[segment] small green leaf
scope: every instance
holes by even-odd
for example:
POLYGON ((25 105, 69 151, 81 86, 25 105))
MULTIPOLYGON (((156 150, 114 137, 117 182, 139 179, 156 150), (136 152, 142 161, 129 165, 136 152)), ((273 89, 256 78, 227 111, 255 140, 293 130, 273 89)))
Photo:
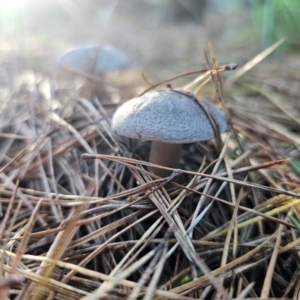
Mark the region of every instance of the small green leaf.
POLYGON ((290 159, 289 164, 298 176, 300 176, 300 163, 297 161, 293 159, 290 159))
POLYGON ((299 232, 300 232, 300 224, 296 218, 292 216, 289 216, 290 220, 295 227, 296 227, 299 232))

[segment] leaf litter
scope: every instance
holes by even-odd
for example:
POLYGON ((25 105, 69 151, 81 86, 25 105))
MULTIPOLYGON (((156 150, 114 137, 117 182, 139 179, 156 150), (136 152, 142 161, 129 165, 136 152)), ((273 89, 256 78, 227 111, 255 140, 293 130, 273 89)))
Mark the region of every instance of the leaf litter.
MULTIPOLYGON (((277 77, 264 66, 263 73, 259 67, 263 60, 284 41, 279 41, 231 75, 221 76, 221 72, 236 69, 231 64, 219 67, 211 45, 205 53, 206 68, 196 72, 185 72, 184 76, 194 76, 199 72, 200 76, 186 84, 185 88, 199 95, 214 94, 213 100, 225 111, 231 130, 216 141, 184 145, 179 169, 169 169, 173 172, 168 178, 160 178, 146 169, 155 165, 148 163, 149 143, 118 139, 111 130, 111 118, 119 103, 149 90, 168 84, 176 87, 176 79, 183 75, 149 86, 142 79, 141 72, 133 72, 110 78, 109 84, 100 91, 101 96, 90 99, 82 97, 76 87, 58 90, 52 95, 45 96, 37 83, 40 79, 31 73, 30 83, 22 84, 13 92, 6 91, 1 106, 0 124, 1 128, 1 169, 0 176, 1 200, 0 299, 127 299, 245 299, 299 297, 299 263, 300 193, 299 182, 300 166, 299 139, 299 91, 279 88, 281 68, 277 77), (103 105, 102 96, 107 100, 103 105)), ((56 90, 50 78, 44 77, 51 89, 56 90)), ((290 74, 285 68, 285 77, 290 74)))

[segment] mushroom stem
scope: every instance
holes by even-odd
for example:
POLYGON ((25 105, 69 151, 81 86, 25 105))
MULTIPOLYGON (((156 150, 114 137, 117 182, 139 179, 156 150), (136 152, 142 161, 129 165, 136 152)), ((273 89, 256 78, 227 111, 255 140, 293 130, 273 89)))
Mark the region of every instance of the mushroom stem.
MULTIPOLYGON (((150 153, 150 157, 149 161, 156 164, 167 167, 176 168, 177 168, 179 164, 180 154, 182 146, 182 144, 173 144, 156 141, 153 141, 152 144, 150 153)), ((172 172, 168 170, 160 169, 151 167, 150 170, 155 174, 161 177, 165 177, 169 176, 172 172)))

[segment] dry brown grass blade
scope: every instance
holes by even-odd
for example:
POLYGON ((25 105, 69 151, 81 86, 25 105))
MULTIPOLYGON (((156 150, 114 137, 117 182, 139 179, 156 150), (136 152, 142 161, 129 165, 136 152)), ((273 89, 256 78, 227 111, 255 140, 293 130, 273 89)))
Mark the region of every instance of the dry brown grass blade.
MULTIPOLYGON (((160 255, 160 259, 155 269, 155 271, 150 282, 149 287, 149 288, 145 294, 144 300, 151 300, 154 294, 156 288, 164 266, 166 261, 166 256, 168 248, 168 240, 166 240, 163 245, 163 249, 161 251, 160 255)), ((170 230, 169 234, 167 231, 167 234, 166 239, 170 238, 168 236, 171 232, 170 230)))
POLYGON ((147 245, 148 240, 151 236, 151 235, 155 230, 164 218, 160 217, 146 230, 142 236, 126 254, 123 258, 113 270, 111 275, 117 274, 123 267, 128 267, 129 264, 135 259, 136 259, 137 254, 140 252, 144 245, 147 245), (138 252, 137 249, 141 246, 142 246, 140 250, 138 252), (135 253, 136 251, 136 255, 132 255, 135 253))
MULTIPOLYGON (((123 197, 133 195, 141 190, 141 191, 156 184, 162 183, 162 179, 156 180, 151 181, 151 183, 136 187, 129 190, 124 191, 114 195, 115 196, 107 196, 104 200, 104 198, 93 197, 89 197, 89 204, 99 204, 106 201, 106 200, 115 199, 119 197, 123 197)), ((23 191, 32 203, 37 203, 41 197, 43 197, 43 201, 42 205, 50 205, 46 202, 54 201, 55 202, 57 201, 55 192, 48 195, 52 197, 51 200, 45 197, 45 193, 43 192, 30 190, 21 188, 20 190, 23 191), (32 198, 31 194, 37 196, 32 198)), ((279 160, 255 165, 255 166, 246 167, 233 170, 233 174, 238 174, 252 171, 270 167, 279 164, 287 163, 290 160, 286 159, 279 160)), ((61 206, 67 206, 71 207, 73 206, 82 205, 86 199, 84 196, 67 195, 59 194, 61 206), (79 201, 78 198, 82 199, 84 201, 79 201)), ((2 190, 2 192, 11 197, 11 192, 8 190, 2 190)), ((226 176, 227 174, 226 172, 222 172, 217 174, 220 176, 226 176)), ((10 202, 8 201, 4 202, 6 199, 1 199, 3 203, 10 202)))
MULTIPOLYGON (((150 198, 161 213, 164 218, 169 225, 169 228, 173 228, 171 229, 174 230, 174 234, 186 256, 192 265, 197 265, 209 278, 211 282, 216 289, 220 294, 224 293, 223 288, 219 281, 214 278, 214 277, 210 275, 210 270, 205 264, 196 254, 193 246, 190 241, 187 237, 188 236, 182 223, 181 219, 180 219, 176 210, 174 211, 173 215, 174 221, 168 213, 171 205, 175 205, 176 202, 172 202, 169 198, 168 201, 164 198, 163 194, 158 191, 149 195, 150 198)), ((140 180, 144 181, 142 178, 140 180)))
MULTIPOLYGON (((41 197, 42 201, 42 205, 50 205, 50 201, 46 196, 50 196, 53 202, 60 201, 61 206, 67 206, 71 207, 73 206, 82 205, 87 198, 83 196, 59 194, 59 199, 56 199, 57 195, 54 193, 50 193, 46 195, 45 192, 32 190, 28 189, 21 188, 19 189, 33 204, 38 202, 41 197), (77 200, 80 198, 82 201, 77 200)), ((88 197, 91 204, 99 204, 104 202, 107 200, 111 200, 116 199, 122 197, 133 195, 138 192, 143 190, 156 184, 157 185, 164 180, 160 179, 158 180, 154 180, 150 183, 140 186, 135 187, 125 191, 123 191, 112 196, 108 196, 104 199, 105 198, 93 197, 88 197)), ((247 167, 243 167, 233 170, 233 174, 239 174, 252 171, 261 169, 271 167, 275 165, 284 164, 290 161, 287 159, 284 159, 265 163, 257 164, 247 167)), ((6 189, 4 185, 0 185, 2 189, 2 194, 6 195, 11 197, 12 193, 9 189, 6 189)), ((10 203, 6 198, 0 199, 2 203, 10 203)), ((228 174, 226 172, 222 172, 217 174, 220 176, 225 176, 228 174)), ((239 159, 235 161, 239 164, 239 159)), ((146 174, 150 174, 149 172, 146 174)), ((196 173, 199 174, 200 172, 196 173)))
MULTIPOLYGON (((5 218, 0 228, 3 246, 0 250, 1 266, 6 277, 12 271, 12 263, 18 260, 14 273, 26 278, 26 286, 13 286, 12 280, 1 280, 0 287, 7 297, 21 300, 38 299, 56 300, 95 298, 91 291, 99 291, 103 299, 148 299, 228 299, 256 298, 264 292, 272 291, 275 297, 297 297, 300 289, 298 270, 299 240, 294 207, 300 206, 299 171, 300 148, 298 143, 299 123, 296 116, 300 113, 298 76, 293 63, 286 57, 278 64, 278 59, 270 57, 270 64, 259 64, 253 61, 242 70, 247 73, 242 82, 234 75, 228 93, 231 97, 224 103, 221 72, 230 66, 218 66, 213 49, 209 44, 206 57, 207 69, 188 85, 194 92, 200 89, 203 94, 211 93, 211 84, 203 87, 209 80, 213 83, 216 96, 228 118, 232 132, 218 144, 225 144, 223 151, 216 150, 216 142, 194 143, 183 147, 179 170, 174 170, 171 176, 162 179, 148 171, 151 164, 146 162, 150 144, 131 140, 122 144, 118 142, 111 128, 112 111, 126 99, 132 98, 146 88, 144 82, 139 84, 141 70, 132 79, 132 73, 109 74, 93 99, 82 98, 76 90, 82 82, 78 78, 56 83, 45 75, 37 76, 28 86, 23 86, 0 105, 4 110, 0 112, 2 171, 0 175, 0 202, 5 218), (39 211, 30 233, 26 229, 33 211, 39 205, 39 211), (176 231, 173 238, 163 238, 170 228, 176 231), (200 199, 210 200, 197 211, 200 199), (51 94, 39 88, 46 82, 51 94), (279 237, 274 236, 278 227, 284 229, 279 237), (16 254, 19 245, 24 249, 22 255, 16 254), (111 100, 114 104, 107 106, 101 100, 111 100), (84 152, 91 153, 85 156, 93 159, 80 159, 84 152), (26 294, 29 286, 34 287, 31 294, 26 294), (56 247, 61 238, 61 251, 56 247), (16 179, 20 180, 20 189, 16 185, 16 179), (26 235, 26 247, 21 246, 26 235), (194 239, 187 237, 192 230, 194 239), (261 279, 266 274, 265 286, 261 279), (274 249, 279 238, 282 242, 274 249)), ((150 82, 158 82, 155 77, 150 82)))
MULTIPOLYGON (((249 165, 247 156, 244 156, 243 149, 237 139, 236 131, 234 131, 230 116, 229 115, 227 107, 223 99, 223 86, 221 78, 219 72, 216 72, 215 76, 211 73, 211 79, 214 85, 216 93, 219 103, 221 103, 223 111, 226 113, 227 119, 234 137, 236 140, 246 165, 249 165)), ((231 236, 231 229, 230 227, 226 239, 224 248, 225 250, 223 254, 221 262, 221 266, 226 263, 226 259, 227 255, 229 241, 231 236)), ((231 226, 234 227, 234 244, 237 245, 237 238, 238 232, 235 220, 234 215, 237 215, 237 205, 234 210, 231 226)), ((214 68, 217 68, 217 63, 213 48, 210 44, 208 45, 210 54, 214 68)), ((235 189, 234 184, 230 182, 229 184, 232 201, 235 206, 236 202, 235 189)), ((224 160, 227 172, 229 178, 233 179, 232 174, 232 170, 229 165, 228 160, 226 155, 224 160)), ((209 66, 209 60, 206 52, 204 52, 207 66, 209 66)), ((235 258, 235 245, 233 251, 233 255, 235 258)), ((253 179, 252 174, 250 174, 251 179, 252 177, 252 182, 256 182, 253 179)))
MULTIPOLYGON (((201 73, 205 73, 209 74, 212 70, 211 70, 208 68, 204 69, 202 69, 194 71, 185 72, 181 74, 174 76, 166 80, 160 82, 154 85, 153 85, 144 91, 139 95, 139 97, 145 94, 151 90, 163 84, 165 84, 171 81, 179 78, 197 74, 201 73)), ((223 66, 217 68, 214 70, 212 71, 220 72, 224 71, 233 70, 234 68, 234 64, 231 64, 223 66)), ((201 79, 198 79, 200 78, 195 79, 193 83, 197 82, 202 79, 202 76, 200 76, 201 79)), ((188 87, 185 87, 185 89, 188 89, 188 87)))
MULTIPOLYGON (((274 118, 268 120, 261 118, 253 118, 252 116, 248 118, 251 119, 256 125, 261 125, 265 127, 266 128, 268 128, 278 134, 281 139, 290 142, 300 144, 300 140, 298 135, 294 133, 285 126, 276 122, 274 122, 274 118)), ((268 90, 265 92, 261 89, 252 87, 252 89, 264 95, 269 101, 273 103, 282 110, 283 109, 285 114, 291 115, 291 113, 290 113, 284 109, 277 101, 278 101, 276 94, 268 90)), ((296 117, 292 115, 294 119, 296 117)), ((300 121, 295 122, 298 124, 299 122, 300 121)))
POLYGON ((170 228, 174 229, 174 234, 179 243, 187 258, 191 264, 196 264, 207 275, 211 281, 211 282, 218 291, 222 291, 222 288, 217 280, 212 276, 211 276, 209 268, 198 258, 195 252, 195 250, 188 237, 188 236, 185 231, 184 227, 182 228, 180 223, 176 224, 169 214, 168 214, 166 209, 161 204, 158 196, 156 199, 155 195, 150 195, 150 198, 158 209, 168 224, 170 228))
POLYGON ((182 248, 188 259, 191 263, 195 263, 195 259, 191 257, 191 253, 195 252, 194 248, 190 241, 187 237, 185 231, 185 229, 176 211, 175 212, 174 217, 174 221, 172 217, 172 216, 169 215, 168 210, 170 209, 169 206, 170 201, 168 202, 163 195, 158 191, 154 193, 149 195, 149 197, 154 204, 160 212, 163 217, 168 224, 170 229, 171 227, 173 231, 174 229, 174 234, 182 248))
MULTIPOLYGON (((151 275, 152 274, 159 259, 159 256, 160 252, 158 251, 156 255, 154 257, 149 265, 144 271, 141 278, 140 279, 132 290, 129 296, 128 295, 128 300, 134 300, 138 298, 141 291, 142 285, 143 287, 148 280, 148 279, 151 275)), ((151 292, 153 292, 152 289, 151 292)))
MULTIPOLYGON (((80 266, 84 266, 89 262, 103 251, 107 245, 109 243, 125 232, 132 227, 136 226, 137 223, 141 222, 145 219, 154 214, 157 211, 153 211, 142 217, 135 222, 129 225, 125 228, 117 233, 107 240, 93 251, 84 259, 78 264, 80 266)), ((64 277, 63 282, 67 282, 74 274, 74 270, 72 270, 64 277)))
POLYGON ((300 125, 300 121, 295 113, 292 113, 292 112, 288 110, 286 106, 284 106, 285 101, 284 97, 277 92, 273 91, 272 90, 272 89, 265 84, 262 87, 256 88, 256 86, 251 86, 250 88, 260 93, 261 94, 276 107, 286 115, 289 119, 294 121, 296 124, 300 125))
POLYGON ((281 39, 269 47, 256 56, 242 67, 232 76, 228 79, 226 83, 226 87, 228 87, 230 86, 242 76, 251 69, 258 64, 270 54, 273 52, 281 45, 285 42, 285 38, 283 38, 281 39))
MULTIPOLYGON (((85 295, 89 294, 89 293, 80 289, 78 289, 69 285, 67 285, 59 281, 52 278, 44 277, 33 272, 29 269, 24 270, 22 269, 18 269, 18 273, 25 277, 27 279, 37 284, 37 285, 41 285, 50 290, 61 293, 63 295, 72 299, 78 299, 85 295)), ((10 267, 6 266, 5 265, 5 269, 9 272, 11 270, 10 267)), ((20 298, 23 299, 30 299, 28 298, 20 298)), ((50 260, 48 263, 52 263, 50 260)), ((40 299, 44 299, 46 298, 42 298, 40 299)))
MULTIPOLYGON (((274 233, 272 236, 255 248, 242 256, 236 259, 222 267, 216 269, 211 272, 213 276, 216 276, 222 273, 227 270, 229 270, 235 266, 242 263, 247 261, 250 257, 256 253, 258 253, 263 247, 265 245, 274 238, 274 233)), ((203 285, 208 283, 209 281, 208 277, 209 276, 205 275, 204 276, 175 288, 170 290, 171 291, 175 293, 183 293, 187 290, 194 287, 195 286, 203 286, 203 285)), ((155 300, 159 300, 161 298, 154 298, 155 300)))
MULTIPOLYGON (((263 219, 266 219, 273 222, 277 223, 282 224, 289 228, 295 228, 295 226, 284 221, 271 216, 278 213, 278 212, 285 211, 291 207, 294 207, 298 203, 297 201, 287 205, 283 206, 271 211, 268 213, 262 213, 256 210, 262 206, 257 206, 254 210, 240 205, 238 208, 252 214, 259 216, 263 219)), ((64 229, 61 225, 60 227, 49 230, 42 232, 34 233, 29 236, 33 237, 42 237, 49 233, 56 233, 64 229)), ((281 201, 287 196, 281 195, 273 198, 268 201, 266 206, 271 204, 273 205, 281 201)), ((217 197, 206 194, 203 194, 207 197, 209 197, 227 205, 234 207, 236 206, 231 203, 217 197)), ((252 222, 256 222, 261 219, 256 218, 242 223, 237 227, 241 228, 247 226, 247 224, 251 224, 252 222)), ((222 231, 218 230, 210 233, 212 237, 216 234, 223 234, 227 232, 227 228, 222 231)), ((182 187, 184 188, 183 192, 186 191, 190 191, 201 195, 204 193, 200 193, 196 190, 186 187, 182 187)), ((87 220, 83 221, 79 221, 74 224, 81 225, 89 221, 87 220)), ((174 206, 177 201, 173 201, 171 206, 174 206)), ((19 239, 18 237, 15 237, 10 240, 19 239)), ((222 227, 226 228, 226 224, 222 227)), ((208 236, 203 237, 206 239, 208 236)))
MULTIPOLYGON (((232 203, 235 205, 232 215, 232 217, 230 223, 228 227, 228 230, 224 244, 224 250, 221 261, 221 266, 227 265, 226 264, 228 258, 229 246, 232 234, 232 230, 234 232, 233 245, 233 258, 236 258, 236 253, 237 243, 238 233, 237 214, 239 207, 240 202, 240 198, 238 198, 239 200, 232 203)), ((242 190, 244 189, 241 189, 240 193, 242 193, 242 190)))
POLYGON ((293 241, 280 248, 279 253, 283 253, 293 249, 294 248, 300 244, 300 238, 298 238, 293 241))
MULTIPOLYGON (((276 48, 284 42, 284 39, 282 39, 264 51, 259 55, 255 57, 252 61, 248 62, 243 68, 238 71, 228 80, 226 85, 227 87, 231 85, 235 80, 241 76, 259 62, 263 59, 269 54, 273 52, 276 48)), ((258 199, 262 199, 262 195, 261 190, 252 188, 253 197, 254 205, 256 206, 258 205, 260 200, 258 199)), ((236 142, 241 152, 244 152, 243 148, 237 137, 236 133, 233 129, 232 123, 230 120, 230 126, 234 136, 236 140, 236 142)), ((251 182, 256 183, 257 181, 255 176, 251 173, 249 173, 249 177, 251 182)), ((263 228, 261 223, 259 223, 260 236, 261 235, 263 235, 263 228)), ((249 159, 245 159, 245 165, 250 165, 249 159)), ((224 105, 223 109, 227 112, 225 105, 224 105)), ((228 112, 227 114, 226 112, 227 118, 228 116, 228 112)))
MULTIPOLYGON (((204 204, 207 199, 207 197, 203 195, 202 195, 199 200, 192 218, 191 222, 192 224, 195 223, 195 219, 197 218, 200 211, 204 204)), ((211 174, 213 175, 216 174, 216 173, 225 154, 226 148, 227 150, 227 145, 229 140, 229 136, 227 136, 227 139, 220 154, 219 159, 215 165, 213 170, 211 174)), ((211 185, 213 181, 211 178, 210 178, 205 186, 203 193, 207 194, 211 185)), ((198 278, 197 277, 195 268, 193 271, 193 266, 191 266, 193 274, 194 279, 198 278)), ((193 239, 193 229, 195 228, 191 228, 191 230, 189 233, 190 240, 191 239, 193 239)))
MULTIPOLYGON (((85 136, 82 136, 80 132, 79 132, 71 125, 62 119, 56 114, 52 113, 51 116, 52 120, 60 125, 65 127, 66 128, 73 134, 76 139, 85 149, 87 151, 90 153, 93 153, 93 151, 91 147, 88 144, 84 137, 85 136)), ((112 173, 107 167, 107 166, 100 161, 100 166, 112 177, 122 190, 126 190, 125 189, 115 177, 112 173)))
MULTIPOLYGON (((255 188, 272 192, 289 195, 295 197, 299 197, 299 195, 293 192, 275 189, 276 188, 269 187, 254 183, 246 183, 241 181, 228 178, 208 174, 182 170, 181 169, 182 173, 204 177, 236 184, 242 186, 255 188)), ((96 155, 84 154, 81 156, 85 159, 105 159, 119 162, 132 168, 137 168, 130 164, 137 164, 165 169, 165 170, 176 171, 176 169, 165 167, 161 167, 161 166, 146 162, 128 158, 118 157, 107 155, 102 155, 100 154, 96 155)), ((277 161, 277 163, 285 163, 289 160, 285 159, 280 161, 277 161)))
MULTIPOLYGON (((115 277, 81 267, 77 265, 64 262, 57 260, 56 261, 45 257, 40 256, 28 255, 24 254, 21 258, 35 261, 46 262, 51 265, 56 265, 63 268, 69 269, 89 277, 97 278, 102 281, 114 281, 115 277)), ((155 295, 161 296, 168 299, 191 300, 195 298, 186 297, 172 293, 173 292, 159 290, 155 290, 155 295)), ((42 278, 42 277, 32 272, 20 269, 18 272, 26 277, 31 276, 29 277, 36 278, 42 278)), ((121 285, 126 286, 130 288, 134 288, 137 284, 135 282, 123 279, 118 283, 121 285)), ((15 257, 14 253, 8 251, 7 254, 13 257, 15 257)), ((147 291, 147 287, 142 287, 142 291, 147 291)), ((50 284, 56 280, 50 279, 50 284)), ((11 268, 5 266, 5 269, 8 270, 11 268)))
POLYGON ((8 206, 4 217, 0 225, 0 242, 2 243, 3 238, 5 233, 5 230, 7 226, 8 221, 10 217, 14 203, 16 198, 17 190, 19 187, 19 181, 17 181, 16 185, 10 200, 9 202, 9 206, 8 206))
MULTIPOLYGON (((4 180, 5 182, 3 186, 5 188, 11 188, 12 190, 16 189, 14 182, 3 173, 4 174, 0 174, 0 178, 4 180)), ((29 209, 33 211, 34 207, 27 197, 18 189, 17 190, 17 197, 21 199, 26 204, 29 209)), ((44 226, 48 225, 47 224, 44 219, 41 215, 38 215, 37 217, 39 222, 44 226)))
MULTIPOLYGON (((3 273, 3 269, 4 255, 1 255, 0 262, 0 299, 3 300, 7 299, 9 294, 9 288, 13 285, 19 284, 23 281, 21 276, 20 278, 20 276, 16 274, 16 267, 18 263, 18 260, 23 251, 24 246, 20 245, 18 250, 17 255, 12 263, 14 267, 10 273, 8 273, 8 277, 2 277, 3 273)), ((3 238, 5 234, 5 230, 8 225, 8 221, 11 216, 12 211, 16 196, 18 187, 20 182, 16 182, 16 186, 12 196, 4 217, 0 226, 0 239, 1 245, 3 242, 3 238)), ((22 240, 23 243, 25 243, 24 239, 27 237, 25 235, 22 240)), ((32 220, 28 222, 31 224, 34 222, 32 220)), ((28 230, 31 230, 29 226, 28 230)), ((28 231, 27 232, 28 235, 28 231)))
POLYGON ((22 157, 32 146, 30 143, 26 148, 23 149, 13 158, 0 169, 0 173, 2 173, 6 171, 12 164, 16 162, 16 160, 22 157))
MULTIPOLYGON (((218 71, 214 74, 211 74, 211 79, 214 85, 215 90, 216 92, 216 96, 217 96, 220 103, 221 103, 223 107, 223 86, 219 71, 218 71)), ((209 42, 208 45, 208 47, 210 55, 211 61, 212 59, 212 64, 214 69, 218 70, 218 66, 216 59, 216 57, 212 46, 209 42)), ((208 67, 210 65, 208 57, 206 51, 204 51, 206 63, 208 67)))
POLYGON ((134 263, 129 267, 115 276, 113 281, 106 282, 106 283, 101 285, 98 289, 93 292, 92 291, 92 295, 84 297, 82 300, 96 300, 100 298, 100 299, 107 293, 111 291, 114 287, 120 283, 120 281, 126 278, 131 274, 137 269, 145 264, 150 258, 154 256, 157 250, 158 249, 153 249, 155 250, 150 251, 136 262, 134 263))
MULTIPOLYGON (((70 221, 72 222, 67 222, 64 227, 64 230, 59 232, 52 244, 46 256, 47 258, 57 260, 62 256, 65 250, 69 245, 74 235, 77 231, 79 226, 74 225, 74 220, 70 221)), ((45 293, 45 289, 39 287, 39 284, 37 286, 32 283, 25 286, 23 297, 33 300, 43 299, 45 293)), ((50 265, 46 263, 42 263, 37 271, 37 275, 39 275, 46 279, 50 279, 54 269, 55 265, 52 264, 50 265)), ((83 206, 76 206, 71 214, 79 214, 84 208, 83 206)), ((87 194, 91 194, 91 187, 87 189, 87 194)), ((44 281, 39 283, 43 286, 44 281)))
MULTIPOLYGON (((270 174, 269 170, 265 169, 260 169, 256 171, 262 176, 262 177, 266 179, 269 184, 273 187, 277 189, 282 189, 282 185, 278 184, 272 177, 270 174)), ((250 164, 252 165, 256 165, 259 163, 253 159, 249 159, 250 164)))
POLYGON ((262 299, 268 298, 270 293, 272 278, 273 280, 273 275, 275 268, 276 261, 278 256, 278 252, 280 245, 282 237, 282 233, 284 228, 283 225, 279 225, 279 227, 277 231, 277 235, 276 242, 274 246, 274 249, 272 254, 271 259, 269 263, 268 269, 266 273, 265 278, 260 297, 262 299))
POLYGON ((114 229, 126 224, 132 219, 135 217, 140 217, 141 213, 141 211, 137 211, 122 218, 104 227, 99 228, 99 229, 88 234, 83 237, 77 239, 70 243, 70 247, 76 247, 81 245, 81 244, 89 242, 89 241, 94 239, 99 236, 103 235, 113 230, 114 229))
MULTIPOLYGON (((73 137, 69 138, 65 139, 67 140, 62 140, 60 144, 55 145, 52 151, 53 159, 56 159, 64 154, 77 147, 81 144, 80 143, 76 137, 73 137)), ((91 127, 79 131, 80 136, 84 138, 87 142, 93 139, 97 136, 97 132, 95 128, 91 127)), ((38 163, 33 163, 28 169, 29 173, 34 171, 39 165, 38 163)), ((44 164, 48 163, 49 158, 47 156, 43 157, 42 158, 42 163, 44 164)))
POLYGON ((256 284, 252 283, 250 284, 242 291, 241 292, 236 299, 237 300, 241 300, 246 299, 246 296, 249 292, 254 286, 256 284))
MULTIPOLYGON (((252 224, 257 223, 263 220, 263 219, 267 219, 272 220, 268 218, 273 215, 276 215, 282 212, 287 211, 292 207, 294 207, 300 204, 300 200, 296 200, 291 203, 271 210, 263 214, 263 216, 260 216, 259 213, 255 213, 259 216, 250 219, 246 221, 242 222, 237 225, 237 229, 245 228, 246 227, 252 224)), ((218 230, 210 232, 210 233, 202 238, 202 240, 209 240, 226 234, 228 229, 226 228, 226 229, 218 230)), ((286 226, 289 228, 294 228, 294 226, 284 221, 282 222, 278 219, 274 219, 275 222, 286 226)))
POLYGON ((170 229, 171 227, 174 232, 174 234, 176 238, 180 244, 187 257, 190 262, 194 262, 194 260, 191 255, 191 253, 195 253, 195 250, 188 239, 187 238, 185 234, 185 232, 182 232, 182 228, 179 227, 168 213, 167 209, 165 208, 160 199, 160 195, 156 195, 154 194, 149 196, 151 200, 157 208, 161 214, 168 224, 170 229))
POLYGON ((25 228, 23 237, 22 238, 19 246, 16 252, 16 255, 11 265, 11 271, 12 275, 15 271, 16 272, 17 267, 21 259, 21 258, 23 252, 24 254, 25 248, 29 240, 30 232, 31 232, 35 221, 39 211, 41 205, 41 201, 39 201, 36 206, 25 228))
MULTIPOLYGON (((287 198, 286 195, 281 194, 270 199, 257 206, 252 209, 247 208, 240 205, 239 208, 248 212, 241 215, 240 216, 241 218, 246 216, 246 214, 250 213, 257 214, 257 215, 262 217, 267 218, 266 214, 262 214, 257 211, 263 207, 267 207, 274 208, 278 205, 285 199, 287 198)), ((212 236, 223 228, 227 228, 228 224, 223 224, 222 228, 220 228, 216 230, 211 232, 207 235, 202 238, 202 239, 206 240, 207 236, 212 236)), ((298 201, 295 202, 290 204, 290 205, 279 208, 279 210, 284 209, 282 210, 286 210, 297 205, 298 201)), ((278 223, 282 224, 288 227, 291 226, 284 221, 283 223, 279 222, 278 223)), ((298 188, 293 191, 297 193, 299 193, 300 192, 300 188, 298 188)), ((278 210, 274 210, 272 214, 274 214, 278 213, 278 210)), ((277 222, 278 219, 272 219, 272 221, 277 222)), ((219 199, 215 199, 219 201, 223 201, 225 200, 219 199)), ((227 229, 222 232, 227 233, 227 229)))
MULTIPOLYGON (((152 232, 155 233, 154 229, 157 227, 156 232, 161 226, 162 228, 163 222, 159 227, 159 225, 163 219, 163 217, 159 217, 154 224, 149 227, 149 228, 140 239, 127 253, 115 269, 114 272, 116 272, 121 268, 124 263, 124 267, 125 266, 132 262, 133 260, 145 246, 149 244, 151 240, 151 236, 150 235, 152 232), (132 254, 140 245, 144 245, 137 251, 136 250, 135 256, 134 254, 130 260, 129 258, 132 254)), ((179 196, 171 202, 169 207, 168 208, 168 212, 169 210, 171 215, 172 215, 176 207, 180 202, 180 198, 182 199, 185 193, 184 189, 179 196)), ((195 179, 195 176, 194 178, 190 184, 192 184, 195 179)))
MULTIPOLYGON (((257 211, 246 208, 247 207, 240 206, 239 208, 253 213, 261 217, 262 218, 257 217, 254 219, 247 222, 243 222, 242 224, 239 224, 238 228, 242 228, 250 224, 252 224, 252 222, 257 222, 263 219, 264 218, 271 220, 278 223, 284 224, 285 226, 294 228, 294 225, 289 224, 286 222, 282 221, 282 220, 271 217, 272 214, 275 214, 280 211, 284 211, 288 209, 290 206, 285 206, 281 208, 273 210, 273 211, 267 214, 264 214, 257 211)), ((227 202, 221 199, 219 199, 210 195, 207 195, 203 193, 201 193, 201 194, 217 200, 227 204, 228 205, 232 205, 234 208, 234 205, 227 202)), ((227 232, 227 228, 226 230, 221 231, 217 234, 223 234, 227 232)), ((194 190, 190 190, 196 193, 198 193, 198 192, 194 190)), ((132 159, 124 159, 128 160, 132 161, 132 159)), ((290 205, 294 207, 295 204, 290 205)), ((213 235, 217 233, 212 233, 212 237, 213 235)), ((248 186, 253 186, 253 184, 252 184, 248 186)), ((196 173, 191 173, 194 174, 196 173)), ((186 187, 181 187, 184 188, 186 187)))

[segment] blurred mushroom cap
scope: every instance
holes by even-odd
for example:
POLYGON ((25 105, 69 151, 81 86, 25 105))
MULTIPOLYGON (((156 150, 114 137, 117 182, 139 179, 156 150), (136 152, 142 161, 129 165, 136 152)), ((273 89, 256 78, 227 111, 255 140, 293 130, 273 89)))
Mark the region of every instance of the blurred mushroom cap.
POLYGON ((58 59, 58 66, 66 70, 71 70, 79 72, 92 73, 102 73, 110 71, 121 70, 130 67, 130 61, 128 57, 122 52, 110 46, 85 46, 76 48, 69 51, 61 55, 58 59))
MULTIPOLYGON (((171 90, 164 90, 148 93, 142 96, 128 101, 118 108, 113 117, 112 122, 113 129, 118 135, 131 138, 179 144, 189 143, 208 140, 215 138, 213 127, 205 112, 197 102, 190 96, 171 90)), ((201 99, 200 101, 210 113, 216 122, 220 132, 224 132, 228 129, 228 125, 224 113, 212 103, 205 99, 201 99)))

